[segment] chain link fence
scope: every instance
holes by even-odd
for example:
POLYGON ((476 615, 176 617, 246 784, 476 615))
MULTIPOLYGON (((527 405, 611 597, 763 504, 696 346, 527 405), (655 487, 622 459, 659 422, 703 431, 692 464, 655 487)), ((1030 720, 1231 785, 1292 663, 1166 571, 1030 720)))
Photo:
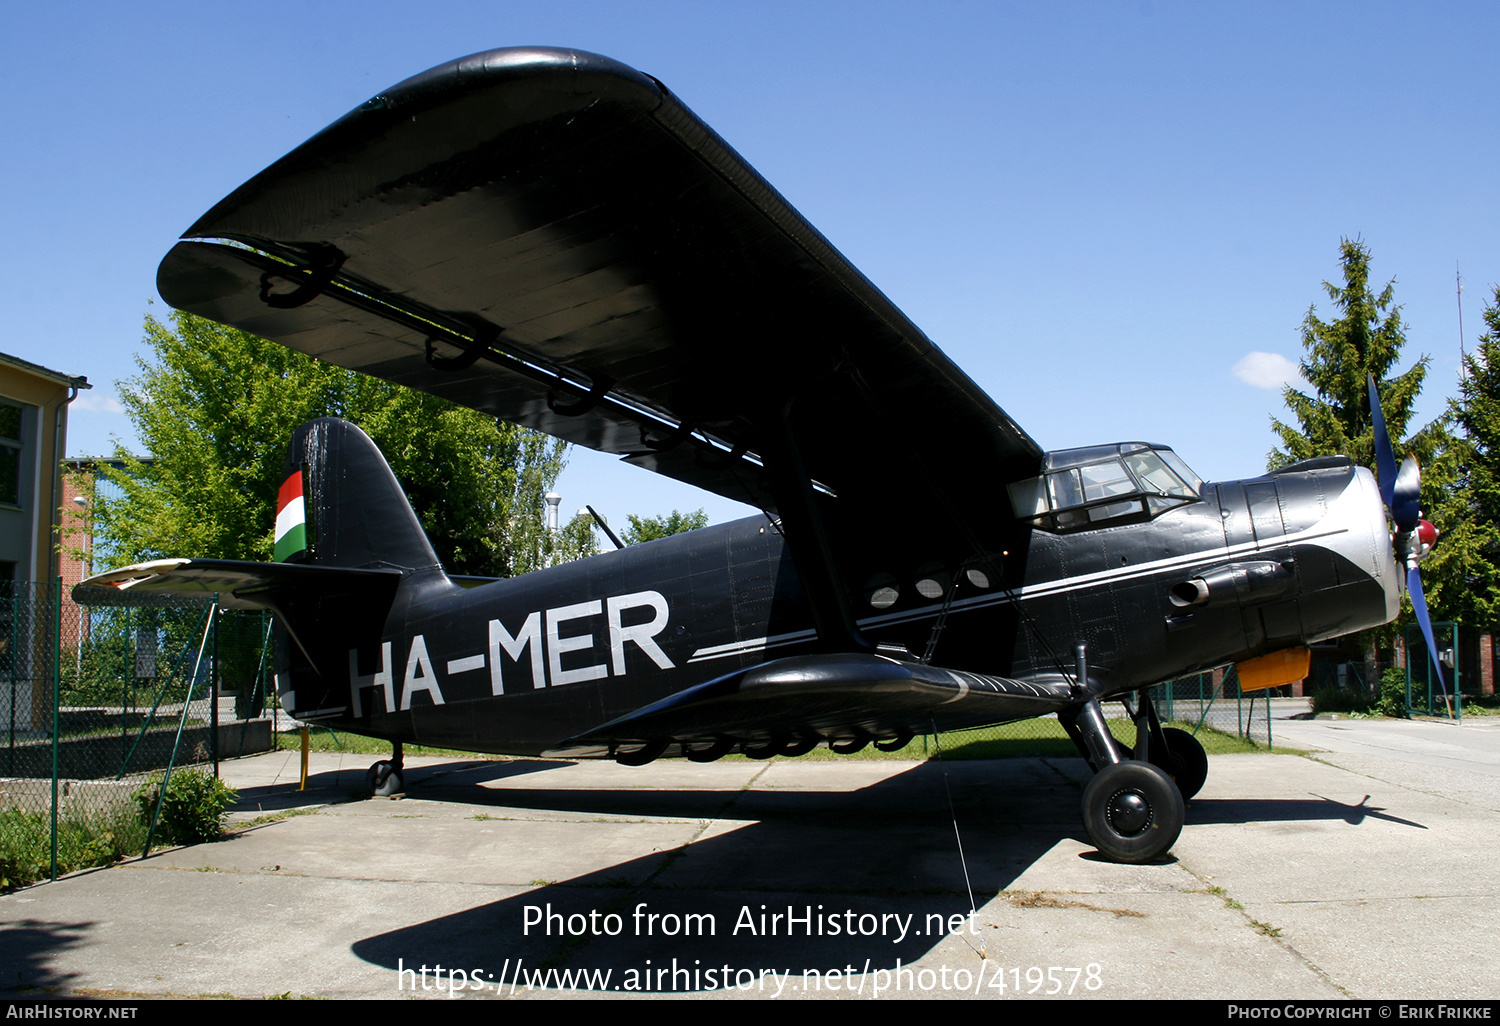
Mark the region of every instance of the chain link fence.
POLYGON ((217 775, 217 759, 271 747, 270 723, 260 718, 270 681, 268 616, 224 611, 207 600, 199 604, 135 599, 130 607, 81 607, 65 599, 57 582, 41 585, 6 583, 0 586, 0 888, 144 852, 150 827, 136 795, 148 781, 184 768, 217 775))

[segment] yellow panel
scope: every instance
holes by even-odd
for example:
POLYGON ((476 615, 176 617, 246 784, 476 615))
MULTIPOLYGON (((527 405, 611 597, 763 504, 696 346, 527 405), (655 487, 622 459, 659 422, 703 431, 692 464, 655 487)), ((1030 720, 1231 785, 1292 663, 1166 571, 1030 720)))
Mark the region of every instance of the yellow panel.
POLYGON ((1307 647, 1300 646, 1278 651, 1236 664, 1241 692, 1256 691, 1304 680, 1309 675, 1311 652, 1307 647))

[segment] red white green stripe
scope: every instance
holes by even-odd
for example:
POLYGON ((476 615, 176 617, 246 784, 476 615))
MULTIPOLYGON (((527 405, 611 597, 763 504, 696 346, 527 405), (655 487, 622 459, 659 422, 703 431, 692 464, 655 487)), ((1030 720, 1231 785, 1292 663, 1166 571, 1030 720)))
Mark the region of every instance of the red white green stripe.
POLYGON ((273 559, 280 563, 307 549, 302 474, 300 468, 287 478, 280 488, 278 496, 273 559))

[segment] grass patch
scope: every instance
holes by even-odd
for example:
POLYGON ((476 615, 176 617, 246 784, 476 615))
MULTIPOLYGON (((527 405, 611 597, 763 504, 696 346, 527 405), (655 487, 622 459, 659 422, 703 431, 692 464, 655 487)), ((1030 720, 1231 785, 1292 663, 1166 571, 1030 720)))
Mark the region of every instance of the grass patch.
MULTIPOLYGON (((390 757, 392 742, 346 732, 335 732, 326 728, 310 730, 309 751, 320 752, 366 754, 390 757)), ((510 757, 418 745, 408 743, 402 748, 405 755, 449 757, 472 759, 503 760, 510 757)), ((300 730, 277 732, 274 737, 278 750, 301 751, 300 730)))
POLYGON ((1500 716, 1500 696, 1472 696, 1465 694, 1462 700, 1462 716, 1500 716))
MULTIPOLYGON (((59 875, 115 863, 128 854, 138 854, 144 844, 146 828, 133 808, 122 807, 109 814, 93 817, 64 817, 58 822, 58 871, 59 875)), ((49 814, 9 808, 0 812, 0 890, 11 890, 51 876, 51 827, 49 814)))
MULTIPOLYGON (((1077 749, 1056 717, 1046 717, 990 727, 946 733, 936 740, 930 736, 918 737, 897 752, 880 752, 871 745, 853 758, 922 760, 937 757, 940 749, 942 758, 953 760, 991 759, 1026 756, 1076 757, 1077 749)), ((1203 726, 1196 736, 1208 754, 1233 754, 1257 752, 1263 749, 1248 740, 1203 726)), ((1107 721, 1113 735, 1127 747, 1134 744, 1135 728, 1132 722, 1122 717, 1107 721)), ((802 758, 848 759, 824 748, 818 748, 802 758)), ((1192 733, 1194 725, 1187 723, 1167 723, 1163 726, 1175 726, 1192 733)))
POLYGON ((252 828, 282 821, 290 818, 309 815, 315 815, 322 811, 321 807, 298 807, 266 813, 247 820, 241 820, 230 823, 226 829, 226 834, 237 835, 252 828))

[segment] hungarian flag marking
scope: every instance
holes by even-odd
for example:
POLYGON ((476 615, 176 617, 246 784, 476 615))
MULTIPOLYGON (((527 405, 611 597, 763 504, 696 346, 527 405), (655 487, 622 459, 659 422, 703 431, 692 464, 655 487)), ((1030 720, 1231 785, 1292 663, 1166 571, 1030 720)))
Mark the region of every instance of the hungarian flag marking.
POLYGON ((278 495, 273 561, 282 562, 307 548, 302 474, 300 469, 291 474, 280 487, 278 495))

